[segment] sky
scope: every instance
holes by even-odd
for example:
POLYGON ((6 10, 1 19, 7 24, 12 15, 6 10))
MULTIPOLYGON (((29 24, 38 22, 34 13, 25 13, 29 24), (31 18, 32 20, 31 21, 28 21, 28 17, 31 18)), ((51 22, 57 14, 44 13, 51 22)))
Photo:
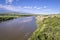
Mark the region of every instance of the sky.
POLYGON ((6 11, 5 10, 17 12, 23 12, 35 14, 59 14, 60 12, 60 0, 0 0, 0 12, 2 12, 6 11), (3 11, 3 10, 4 10, 4 11, 3 11))

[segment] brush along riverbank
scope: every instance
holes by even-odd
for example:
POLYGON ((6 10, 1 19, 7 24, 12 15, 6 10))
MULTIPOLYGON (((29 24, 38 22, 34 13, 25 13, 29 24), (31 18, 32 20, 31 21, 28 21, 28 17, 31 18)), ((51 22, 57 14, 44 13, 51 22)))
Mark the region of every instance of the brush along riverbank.
POLYGON ((56 16, 50 16, 42 17, 44 16, 39 16, 35 18, 37 19, 36 20, 37 28, 35 32, 33 32, 32 36, 27 40, 60 40, 60 17, 56 16))

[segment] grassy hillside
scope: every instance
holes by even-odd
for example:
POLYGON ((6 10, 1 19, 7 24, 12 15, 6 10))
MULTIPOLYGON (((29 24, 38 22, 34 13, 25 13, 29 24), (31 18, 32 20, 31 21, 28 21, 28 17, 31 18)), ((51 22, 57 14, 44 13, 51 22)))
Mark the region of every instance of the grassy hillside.
POLYGON ((39 19, 38 21, 39 17, 36 22, 37 22, 37 29, 36 30, 29 39, 30 40, 60 40, 60 17, 56 16, 48 16, 46 17, 40 17, 40 22, 39 19), (42 22, 41 20, 42 18, 42 22))

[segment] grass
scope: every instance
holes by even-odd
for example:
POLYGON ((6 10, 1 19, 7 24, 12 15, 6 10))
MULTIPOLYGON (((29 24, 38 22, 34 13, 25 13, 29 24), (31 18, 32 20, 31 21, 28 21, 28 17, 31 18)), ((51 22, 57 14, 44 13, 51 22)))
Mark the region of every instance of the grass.
POLYGON ((25 17, 32 16, 34 15, 30 15, 26 14, 27 15, 23 14, 0 14, 0 23, 6 21, 16 18, 21 17, 25 17))
POLYGON ((41 22, 37 23, 37 29, 36 30, 29 39, 30 40, 60 40, 60 17, 57 17, 56 16, 52 17, 44 18, 41 22))
POLYGON ((16 17, 0 17, 0 23, 8 20, 14 19, 16 17))

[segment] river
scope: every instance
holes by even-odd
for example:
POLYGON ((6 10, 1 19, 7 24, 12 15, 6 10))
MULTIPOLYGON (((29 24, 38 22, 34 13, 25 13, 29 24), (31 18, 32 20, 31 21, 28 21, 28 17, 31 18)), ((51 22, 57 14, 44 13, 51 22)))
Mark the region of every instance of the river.
POLYGON ((34 16, 30 17, 26 17, 18 18, 7 21, 0 23, 0 40, 28 40, 28 39, 32 34, 35 30, 36 28, 36 21, 35 23, 36 20, 34 16))

